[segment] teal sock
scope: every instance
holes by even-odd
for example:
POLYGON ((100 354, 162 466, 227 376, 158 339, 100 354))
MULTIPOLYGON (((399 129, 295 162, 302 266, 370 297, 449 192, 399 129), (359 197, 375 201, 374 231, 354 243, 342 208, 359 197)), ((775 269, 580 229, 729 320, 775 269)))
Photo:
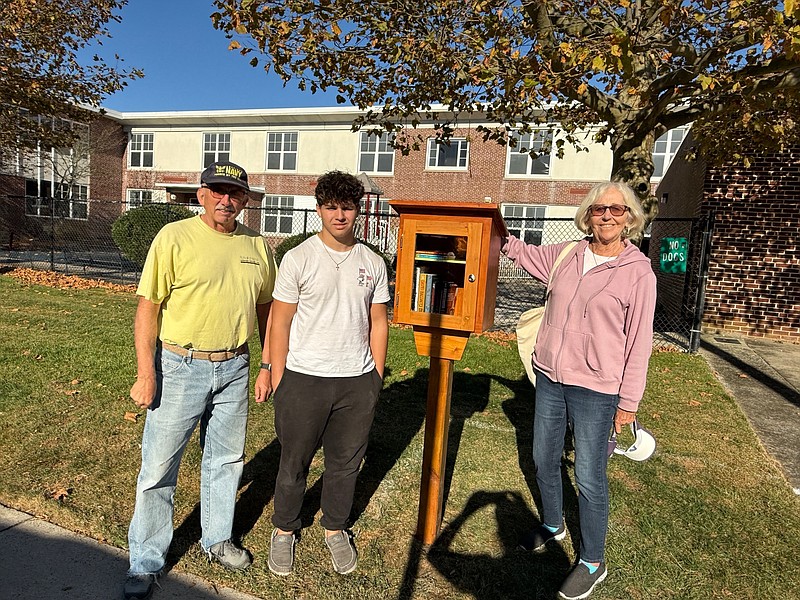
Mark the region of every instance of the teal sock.
POLYGON ((556 533, 554 532, 558 531, 559 527, 553 527, 546 524, 543 525, 543 526, 552 533, 556 533))
POLYGON ((584 564, 588 569, 590 573, 590 574, 594 574, 597 570, 600 567, 591 564, 581 559, 580 563, 584 564))

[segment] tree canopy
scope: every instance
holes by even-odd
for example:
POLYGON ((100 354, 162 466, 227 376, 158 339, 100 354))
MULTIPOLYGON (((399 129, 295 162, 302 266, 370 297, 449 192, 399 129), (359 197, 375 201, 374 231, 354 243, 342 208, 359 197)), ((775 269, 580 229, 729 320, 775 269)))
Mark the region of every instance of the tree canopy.
POLYGON ((725 152, 725 130, 744 132, 762 143, 782 144, 798 137, 794 118, 800 75, 800 2, 767 0, 431 0, 424 2, 405 0, 215 0, 214 24, 231 38, 230 48, 250 58, 251 65, 272 69, 287 82, 294 80, 301 89, 318 90, 337 89, 339 103, 349 102, 367 111, 353 127, 380 127, 397 133, 396 145, 405 151, 419 145, 419 137, 408 133, 425 116, 440 124, 436 134, 446 139, 461 115, 481 112, 492 125, 482 127, 484 138, 514 144, 509 132, 545 126, 555 129, 557 151, 564 142, 581 147, 581 136, 588 127, 614 150, 611 178, 628 181, 645 199, 653 170, 652 151, 655 139, 670 129, 689 123, 707 124, 697 130, 713 137, 713 151, 725 152), (443 104, 448 110, 435 115, 433 104, 443 104))
POLYGON ((108 37, 107 22, 120 20, 115 12, 126 4, 126 0, 4 0, 0 5, 0 34, 4 43, 0 47, 0 149, 33 149, 39 144, 46 146, 69 146, 79 133, 68 121, 87 121, 85 106, 98 107, 106 96, 123 88, 128 80, 142 75, 137 69, 124 70, 118 66, 123 60, 115 56, 116 65, 108 65, 96 54, 88 60, 82 59, 80 52, 92 43, 102 44, 102 38, 108 37))

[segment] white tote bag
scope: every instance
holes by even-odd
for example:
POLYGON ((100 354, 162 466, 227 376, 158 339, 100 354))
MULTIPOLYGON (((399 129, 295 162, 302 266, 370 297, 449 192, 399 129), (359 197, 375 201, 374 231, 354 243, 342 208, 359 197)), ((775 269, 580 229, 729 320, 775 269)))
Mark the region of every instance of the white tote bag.
MULTIPOLYGON (((546 301, 544 306, 529 309, 521 314, 516 327, 518 351, 522 362, 525 367, 529 379, 535 386, 535 376, 532 363, 532 356, 538 333, 546 308, 546 301)), ((562 249, 551 269, 553 274, 558 266, 577 243, 573 241, 562 249)), ((549 277, 545 300, 549 295, 549 291, 552 286, 553 278, 549 277)))

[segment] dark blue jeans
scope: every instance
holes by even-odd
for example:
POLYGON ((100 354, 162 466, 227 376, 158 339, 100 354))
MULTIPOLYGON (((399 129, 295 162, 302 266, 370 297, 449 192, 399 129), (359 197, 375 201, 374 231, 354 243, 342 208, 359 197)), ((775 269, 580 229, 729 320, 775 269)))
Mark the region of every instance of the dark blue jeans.
POLYGON ((575 449, 575 476, 578 488, 580 530, 581 534, 580 557, 587 562, 603 562, 607 530, 609 503, 607 472, 607 443, 618 401, 618 395, 599 393, 583 387, 565 385, 551 381, 548 377, 536 371, 536 400, 534 426, 533 451, 537 482, 542 499, 543 521, 548 526, 559 526, 563 520, 563 507, 561 465, 567 422, 572 429, 575 449))
POLYGON ((327 530, 338 530, 347 528, 353 501, 356 480, 365 454, 382 381, 376 370, 356 377, 318 377, 294 372, 287 369, 274 395, 276 433, 281 444, 281 455, 275 490, 272 524, 285 531, 293 531, 301 528, 300 514, 306 487, 306 479, 311 462, 320 445, 323 449, 325 469, 322 479, 323 485, 321 500, 322 516, 319 523, 327 530))

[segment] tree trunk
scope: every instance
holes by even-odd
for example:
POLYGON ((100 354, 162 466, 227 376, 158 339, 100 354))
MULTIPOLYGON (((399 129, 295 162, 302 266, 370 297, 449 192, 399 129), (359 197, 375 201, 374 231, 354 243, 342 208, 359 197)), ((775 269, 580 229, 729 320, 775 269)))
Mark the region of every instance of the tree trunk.
POLYGON ((613 153, 613 159, 611 181, 623 181, 629 184, 641 201, 648 224, 658 215, 658 202, 654 195, 650 182, 654 169, 654 165, 652 157, 655 139, 655 133, 651 131, 642 136, 640 132, 632 131, 618 130, 611 140, 613 153))

